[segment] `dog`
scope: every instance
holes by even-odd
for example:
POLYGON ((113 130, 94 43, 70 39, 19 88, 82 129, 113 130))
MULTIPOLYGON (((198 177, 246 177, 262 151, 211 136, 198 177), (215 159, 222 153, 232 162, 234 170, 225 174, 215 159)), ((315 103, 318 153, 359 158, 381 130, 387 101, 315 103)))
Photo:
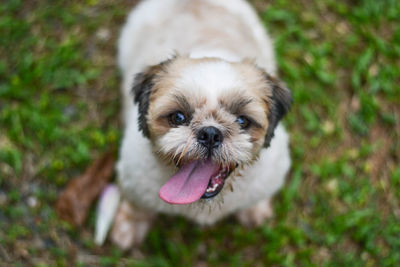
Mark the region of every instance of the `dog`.
POLYGON ((280 121, 288 111, 292 102, 291 92, 276 76, 276 68, 272 42, 251 6, 244 0, 147 0, 139 3, 130 14, 120 36, 118 48, 118 63, 123 77, 122 86, 124 133, 117 165, 117 174, 122 200, 112 231, 112 240, 124 248, 142 242, 156 213, 181 215, 201 225, 210 225, 230 214, 235 214, 241 223, 248 226, 259 226, 271 214, 270 199, 282 186, 291 164, 289 152, 289 138, 280 121))

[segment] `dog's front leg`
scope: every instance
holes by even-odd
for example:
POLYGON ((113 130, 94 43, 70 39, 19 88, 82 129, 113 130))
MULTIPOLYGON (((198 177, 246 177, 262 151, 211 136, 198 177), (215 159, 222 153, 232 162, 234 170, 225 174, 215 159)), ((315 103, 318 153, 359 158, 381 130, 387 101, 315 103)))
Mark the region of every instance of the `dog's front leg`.
POLYGON ((156 214, 136 208, 127 201, 123 200, 120 205, 116 215, 115 219, 111 233, 111 238, 112 242, 122 249, 126 250, 134 246, 140 245, 144 240, 151 225, 154 220, 156 214))
POLYGON ((259 226, 263 223, 269 218, 273 217, 273 211, 270 202, 272 201, 268 198, 259 202, 253 206, 251 207, 238 212, 236 215, 237 218, 242 225, 248 227, 255 227, 259 226))

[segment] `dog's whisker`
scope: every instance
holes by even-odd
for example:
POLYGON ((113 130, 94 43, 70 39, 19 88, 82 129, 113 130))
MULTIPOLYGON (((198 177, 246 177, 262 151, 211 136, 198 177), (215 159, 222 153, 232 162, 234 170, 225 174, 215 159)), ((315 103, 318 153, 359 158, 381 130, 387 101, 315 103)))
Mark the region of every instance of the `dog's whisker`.
POLYGON ((235 192, 234 191, 232 183, 229 183, 229 188, 231 192, 235 192))
POLYGON ((186 142, 182 153, 180 153, 180 156, 177 162, 178 167, 179 165, 180 164, 182 159, 185 155, 186 154, 189 147, 190 141, 190 137, 189 137, 186 142))

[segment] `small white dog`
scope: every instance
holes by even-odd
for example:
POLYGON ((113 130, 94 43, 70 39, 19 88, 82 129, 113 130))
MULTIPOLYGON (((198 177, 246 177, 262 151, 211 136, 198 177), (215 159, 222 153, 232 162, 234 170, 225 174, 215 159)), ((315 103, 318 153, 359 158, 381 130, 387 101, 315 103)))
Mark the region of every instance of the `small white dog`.
POLYGON ((139 3, 129 16, 119 41, 118 62, 123 75, 122 89, 125 130, 117 169, 120 188, 123 200, 114 224, 112 239, 123 247, 142 241, 150 225, 150 220, 156 212, 182 215, 200 224, 211 224, 229 214, 236 213, 240 221, 247 225, 258 225, 271 214, 269 203, 271 196, 281 187, 290 166, 290 160, 287 134, 279 122, 291 105, 291 92, 275 78, 275 66, 273 46, 255 12, 245 0, 147 0, 139 3), (119 241, 128 237, 129 241, 119 241))

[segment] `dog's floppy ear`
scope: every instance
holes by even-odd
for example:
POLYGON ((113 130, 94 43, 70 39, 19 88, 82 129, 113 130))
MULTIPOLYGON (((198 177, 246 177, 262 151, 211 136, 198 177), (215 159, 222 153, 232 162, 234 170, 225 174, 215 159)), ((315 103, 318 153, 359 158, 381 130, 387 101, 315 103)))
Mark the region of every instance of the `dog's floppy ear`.
POLYGON ((152 92, 154 86, 159 76, 166 71, 166 66, 175 59, 178 55, 174 55, 174 56, 160 63, 161 64, 151 66, 144 70, 143 72, 136 74, 133 85, 132 89, 132 93, 134 97, 134 103, 138 103, 139 115, 138 120, 139 128, 142 132, 144 136, 149 138, 150 136, 149 128, 147 122, 147 117, 150 101, 150 96, 152 92))
POLYGON ((264 146, 268 147, 274 135, 274 131, 279 122, 289 110, 292 103, 292 96, 290 90, 278 79, 266 74, 267 82, 272 91, 272 95, 269 97, 270 111, 268 115, 269 124, 266 135, 265 140, 264 146))
POLYGON ((132 93, 134 97, 134 103, 138 104, 139 115, 138 119, 139 127, 145 137, 149 137, 149 131, 147 121, 147 117, 149 105, 149 100, 152 89, 154 85, 154 80, 156 76, 155 72, 151 70, 152 66, 145 71, 137 74, 136 75, 134 80, 134 84, 132 88, 132 93))

